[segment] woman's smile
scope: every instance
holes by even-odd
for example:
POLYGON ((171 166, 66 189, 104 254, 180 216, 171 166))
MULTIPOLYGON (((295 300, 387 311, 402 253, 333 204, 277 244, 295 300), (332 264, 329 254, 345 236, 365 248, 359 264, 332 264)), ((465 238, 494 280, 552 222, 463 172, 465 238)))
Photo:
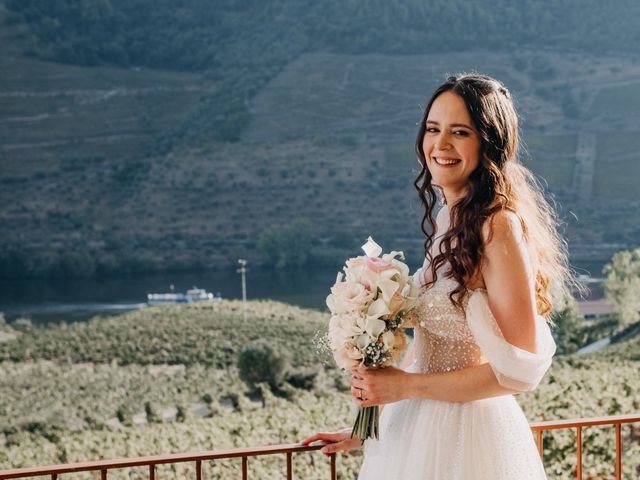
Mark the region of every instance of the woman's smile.
POLYGON ((435 157, 434 155, 433 160, 439 165, 445 167, 451 167, 456 165, 460 163, 462 161, 458 158, 444 157, 445 156, 435 157))

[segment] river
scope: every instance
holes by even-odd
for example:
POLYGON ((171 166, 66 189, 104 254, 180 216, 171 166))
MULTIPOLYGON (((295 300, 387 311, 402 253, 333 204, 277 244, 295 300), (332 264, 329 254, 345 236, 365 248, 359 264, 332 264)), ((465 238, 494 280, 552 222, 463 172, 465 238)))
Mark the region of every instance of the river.
MULTIPOLYGON (((0 310, 10 322, 20 317, 28 318, 35 324, 82 321, 96 315, 113 315, 145 306, 147 293, 169 293, 172 284, 174 292, 183 292, 195 286, 228 299, 237 299, 242 297, 241 276, 233 269, 227 271, 164 273, 120 277, 61 279, 0 279, 0 310)), ((247 270, 247 299, 272 299, 308 308, 325 309, 325 301, 340 265, 330 268, 318 268, 287 271, 247 270)), ((594 276, 601 276, 602 262, 576 265, 579 274, 589 272, 594 276)))

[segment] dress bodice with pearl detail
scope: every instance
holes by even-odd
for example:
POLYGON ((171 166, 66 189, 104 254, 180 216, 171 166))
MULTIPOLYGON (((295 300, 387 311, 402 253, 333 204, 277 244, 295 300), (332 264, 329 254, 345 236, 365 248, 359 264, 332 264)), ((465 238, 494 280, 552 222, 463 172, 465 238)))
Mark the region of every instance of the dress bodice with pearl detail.
MULTIPOLYGON (((449 265, 441 265, 435 273, 436 281, 426 289, 423 274, 428 267, 427 260, 414 276, 414 280, 420 285, 421 291, 414 308, 408 315, 405 325, 414 328, 414 358, 409 370, 416 372, 445 372, 458 370, 485 363, 489 363, 500 384, 513 390, 524 391, 535 388, 550 365, 556 346, 545 318, 536 314, 536 352, 529 352, 513 345, 506 341, 489 306, 487 291, 481 288, 467 290, 461 300, 462 308, 456 307, 451 301, 449 295, 457 285, 456 280, 447 276, 449 265)), ((448 226, 448 213, 445 206, 442 226, 444 232, 448 226)), ((440 239, 436 238, 433 251, 437 251, 440 239)))
MULTIPOLYGON (((457 307, 450 301, 449 294, 455 287, 456 283, 454 279, 444 278, 436 281, 430 288, 423 290, 416 303, 415 309, 414 336, 414 358, 411 369, 415 371, 427 372, 442 372, 456 370, 486 362, 479 347, 476 343, 467 321, 466 314, 457 307)), ((467 293, 462 300, 462 306, 466 312, 469 296, 467 293)))

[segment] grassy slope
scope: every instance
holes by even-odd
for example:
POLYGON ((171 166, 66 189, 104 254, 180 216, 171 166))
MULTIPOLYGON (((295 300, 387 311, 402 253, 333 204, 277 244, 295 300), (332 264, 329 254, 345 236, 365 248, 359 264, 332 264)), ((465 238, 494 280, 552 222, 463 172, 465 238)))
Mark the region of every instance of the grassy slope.
MULTIPOLYGON (((0 358, 4 358, 0 370, 0 424, 5 425, 0 437, 0 468, 93 458, 127 456, 296 441, 315 430, 349 425, 353 414, 344 378, 317 349, 313 337, 326 327, 326 314, 274 302, 249 302, 247 323, 242 320, 240 302, 224 301, 216 312, 196 306, 150 308, 109 319, 97 318, 88 323, 22 332, 15 339, 0 343, 0 358), (267 396, 265 407, 246 396, 247 388, 239 379, 234 364, 238 353, 251 339, 260 336, 291 353, 295 366, 325 364, 312 391, 290 390, 290 399, 267 396), (147 401, 156 413, 180 407, 187 412, 186 420, 121 426, 114 419, 118 410, 127 423, 134 417, 143 418, 147 401), (208 413, 203 419, 193 413, 205 403, 208 413), (227 348, 220 346, 220 338, 226 340, 227 348)), ((636 412, 639 406, 638 341, 620 347, 627 352, 626 358, 606 352, 584 357, 558 357, 537 391, 517 396, 529 420, 599 416, 636 412)), ((545 434, 545 460, 551 478, 566 478, 553 472, 570 472, 575 462, 572 434, 545 434)), ((598 472, 613 472, 613 437, 603 429, 585 430, 586 466, 598 465, 598 472)), ((318 456, 309 455, 296 460, 298 471, 304 478, 322 478, 327 472, 318 456)), ((637 462, 640 445, 625 442, 624 461, 630 475, 637 462)), ((211 467, 211 478, 224 478, 238 467, 230 462, 211 467)), ((282 467, 277 460, 251 463, 264 476, 282 467)), ((355 472, 360 461, 359 456, 340 459, 342 475, 355 472)))

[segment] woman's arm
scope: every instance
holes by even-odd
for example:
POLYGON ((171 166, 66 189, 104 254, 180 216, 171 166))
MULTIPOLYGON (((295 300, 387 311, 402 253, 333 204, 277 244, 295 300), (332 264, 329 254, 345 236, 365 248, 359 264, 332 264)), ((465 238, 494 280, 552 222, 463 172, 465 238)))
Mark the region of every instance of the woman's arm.
POLYGON ((511 394, 518 392, 504 387, 499 383, 489 363, 479 365, 451 372, 437 373, 416 373, 407 378, 407 385, 404 395, 409 398, 429 399, 452 402, 468 402, 486 398, 511 394))
POLYGON ((504 387, 499 383, 490 365, 487 363, 451 372, 435 373, 412 373, 391 367, 375 370, 367 370, 360 367, 353 372, 352 379, 352 390, 356 403, 361 407, 365 407, 395 402, 406 399, 429 399, 452 402, 467 402, 492 397, 516 393, 519 392, 504 387), (362 388, 365 400, 359 400, 356 390, 362 388))
POLYGON ((495 214, 491 221, 487 222, 483 229, 484 253, 481 265, 481 272, 486 288, 489 307, 505 340, 512 345, 530 352, 535 352, 536 340, 535 318, 536 320, 535 277, 519 218, 513 212, 503 211, 495 214))

